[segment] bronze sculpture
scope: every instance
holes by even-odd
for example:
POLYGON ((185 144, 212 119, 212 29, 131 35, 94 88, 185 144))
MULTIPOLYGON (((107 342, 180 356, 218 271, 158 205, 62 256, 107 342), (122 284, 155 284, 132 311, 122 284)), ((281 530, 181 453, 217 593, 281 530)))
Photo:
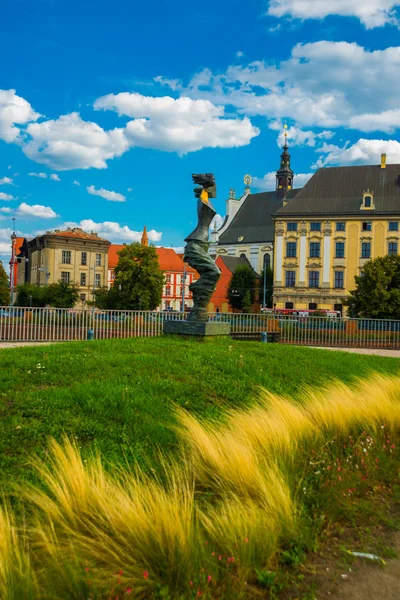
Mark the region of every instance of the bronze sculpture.
POLYGON ((186 243, 184 255, 184 261, 186 262, 200 274, 200 278, 191 284, 189 288, 193 295, 193 307, 187 321, 198 321, 207 322, 208 318, 207 307, 221 274, 214 261, 208 253, 208 247, 209 227, 216 213, 215 209, 210 202, 210 198, 216 198, 216 185, 214 175, 210 173, 205 174, 193 174, 192 177, 194 183, 198 185, 194 190, 197 201, 198 224, 192 233, 185 239, 186 243))

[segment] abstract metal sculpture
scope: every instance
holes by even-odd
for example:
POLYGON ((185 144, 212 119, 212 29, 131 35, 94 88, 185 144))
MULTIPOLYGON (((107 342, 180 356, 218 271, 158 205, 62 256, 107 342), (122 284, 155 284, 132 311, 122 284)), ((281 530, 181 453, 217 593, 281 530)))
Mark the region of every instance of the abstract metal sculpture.
POLYGON ((194 183, 199 187, 194 188, 195 196, 198 200, 197 204, 198 224, 192 233, 185 239, 186 243, 184 255, 184 261, 186 262, 200 274, 200 278, 191 284, 189 288, 193 295, 193 307, 187 321, 208 321, 207 307, 221 274, 214 261, 208 253, 208 247, 209 227, 216 213, 215 209, 210 202, 210 198, 216 198, 216 185, 214 175, 210 173, 206 174, 193 174, 192 177, 194 183))

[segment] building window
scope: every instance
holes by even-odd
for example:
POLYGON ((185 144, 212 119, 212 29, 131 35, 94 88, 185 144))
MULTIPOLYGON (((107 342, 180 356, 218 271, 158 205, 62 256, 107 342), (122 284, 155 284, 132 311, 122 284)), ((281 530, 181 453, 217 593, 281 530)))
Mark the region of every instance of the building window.
POLYGON ((81 264, 82 266, 86 266, 87 264, 87 252, 82 252, 81 255, 81 264))
POLYGON ((288 222, 287 225, 287 231, 297 231, 297 226, 298 226, 297 222, 288 222))
POLYGON ((294 306, 293 302, 286 302, 285 305, 285 309, 289 310, 293 310, 294 306))
POLYGON ((342 242, 336 242, 336 252, 335 257, 338 258, 344 258, 344 256, 345 244, 342 242))
POLYGON ((286 271, 286 287, 292 288, 295 287, 295 271, 286 271))
POLYGON ((114 281, 115 279, 115 273, 113 270, 111 273, 111 281, 114 281))
POLYGON ((264 270, 268 268, 271 268, 271 258, 270 254, 265 254, 264 257, 264 262, 263 266, 264 270))
POLYGON ((345 222, 336 222, 336 231, 345 231, 345 222))
POLYGON ((62 250, 62 264, 71 264, 71 251, 62 250))
POLYGON ((96 273, 95 276, 95 287, 97 288, 101 287, 101 275, 100 273, 96 273))
POLYGON ((295 242, 287 242, 286 252, 286 256, 289 257, 293 258, 296 257, 297 253, 297 243, 295 242))
POLYGON ((344 287, 344 272, 342 271, 335 271, 335 275, 334 286, 336 289, 343 289, 344 287))
POLYGON ((171 290, 169 286, 167 286, 165 291, 165 295, 167 296, 171 295, 171 290))
POLYGON ((388 255, 390 256, 397 255, 398 253, 398 246, 397 242, 389 242, 388 245, 388 255))
POLYGON ((343 305, 341 304, 334 304, 334 311, 339 312, 341 316, 342 315, 343 307, 343 305))
POLYGON ((166 300, 168 301, 165 301, 165 308, 168 309, 170 308, 170 300, 166 300))
POLYGON ((310 227, 310 231, 321 231, 321 223, 319 222, 311 222, 310 227))
POLYGON ((389 222, 389 231, 398 231, 398 225, 399 225, 397 221, 393 221, 395 222, 389 222))
POLYGON ((98 267, 96 266, 101 266, 101 254, 99 253, 97 253, 96 256, 95 266, 98 267))
POLYGON ((309 303, 308 307, 310 311, 311 310, 317 310, 317 303, 309 303))
POLYGON ((312 288, 318 288, 319 286, 319 271, 310 271, 309 274, 309 287, 312 288))
POLYGON ((86 282, 86 273, 81 273, 80 278, 80 284, 81 286, 85 286, 87 285, 86 282))
POLYGON ((372 229, 372 223, 370 222, 363 222, 362 225, 362 231, 371 231, 372 229))
POLYGON ((64 283, 69 283, 70 281, 70 272, 61 272, 61 281, 64 283))
POLYGON ((320 256, 320 243, 318 242, 310 242, 310 257, 313 258, 319 258, 320 256))
POLYGON ((371 244, 368 242, 363 242, 362 245, 362 253, 361 255, 363 259, 366 258, 370 258, 371 252, 371 244))
POLYGON ((372 201, 372 197, 370 196, 365 196, 364 199, 364 207, 366 208, 370 208, 371 206, 372 201))
POLYGON ((166 276, 166 282, 169 283, 171 282, 171 275, 169 274, 167 275, 166 276))

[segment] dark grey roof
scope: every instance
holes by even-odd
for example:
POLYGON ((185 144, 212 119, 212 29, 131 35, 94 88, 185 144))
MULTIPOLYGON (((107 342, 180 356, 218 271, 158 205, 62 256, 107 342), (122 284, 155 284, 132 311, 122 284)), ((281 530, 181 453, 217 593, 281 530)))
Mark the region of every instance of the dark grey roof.
POLYGON ((367 166, 333 167, 319 169, 306 184, 295 198, 277 211, 276 217, 283 216, 294 216, 313 215, 317 216, 332 215, 371 215, 400 214, 400 187, 399 183, 400 165, 391 164, 384 169, 377 165, 367 166), (369 190, 374 193, 374 210, 360 210, 363 194, 369 190))
MULTIPOLYGON (((248 195, 239 209, 233 220, 225 232, 220 235, 219 241, 219 245, 244 243, 242 244, 255 243, 272 242, 274 238, 274 228, 272 216, 282 205, 282 199, 278 199, 275 191, 248 195), (238 238, 243 236, 242 242, 238 242, 238 238)), ((295 197, 300 189, 289 190, 287 197, 288 200, 295 197)))
POLYGON ((223 261, 225 265, 229 270, 232 273, 234 273, 237 267, 244 264, 251 268, 253 270, 254 274, 258 279, 260 277, 259 276, 254 270, 249 261, 246 257, 240 257, 228 256, 218 255, 223 261))

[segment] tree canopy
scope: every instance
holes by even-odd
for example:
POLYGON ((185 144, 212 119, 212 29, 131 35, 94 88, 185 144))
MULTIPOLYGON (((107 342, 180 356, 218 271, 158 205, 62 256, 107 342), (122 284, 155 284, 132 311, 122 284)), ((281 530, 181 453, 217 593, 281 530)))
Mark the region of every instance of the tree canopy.
POLYGON ((96 305, 101 308, 129 310, 155 310, 161 303, 163 286, 165 277, 159 266, 157 251, 153 246, 145 246, 139 243, 135 243, 125 246, 119 253, 119 261, 115 271, 114 286, 108 291, 100 289, 96 295, 96 305))
POLYGON ((49 305, 58 308, 73 308, 79 299, 78 286, 72 283, 65 283, 61 281, 42 287, 27 283, 17 288, 16 306, 22 306, 42 307, 49 305))
POLYGON ((1 261, 0 262, 0 306, 5 306, 9 305, 10 299, 9 279, 1 261))
POLYGON ((246 312, 248 312, 255 300, 256 290, 257 286, 255 273, 249 265, 245 264, 239 264, 236 268, 229 282, 227 294, 228 300, 231 307, 246 312))
POLYGON ((383 318, 400 319, 400 255, 390 256, 379 257, 365 263, 362 274, 355 277, 356 286, 355 290, 351 291, 350 295, 343 303, 348 307, 350 316, 384 319, 383 318))

